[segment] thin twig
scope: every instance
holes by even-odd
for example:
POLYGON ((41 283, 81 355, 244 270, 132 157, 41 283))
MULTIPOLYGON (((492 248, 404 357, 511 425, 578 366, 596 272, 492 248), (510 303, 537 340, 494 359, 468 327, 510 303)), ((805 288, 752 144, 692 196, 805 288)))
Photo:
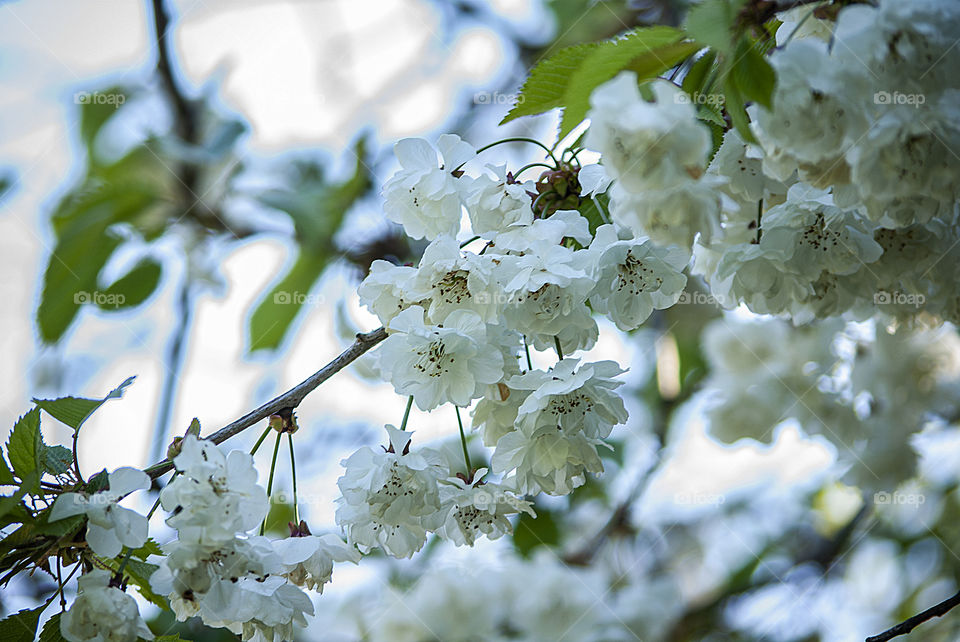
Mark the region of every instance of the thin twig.
POLYGON ((159 458, 163 453, 167 442, 170 420, 176 398, 177 388, 183 363, 183 352, 191 324, 192 306, 190 275, 184 273, 183 281, 180 285, 175 312, 175 327, 170 337, 165 362, 165 373, 150 453, 150 459, 159 458))
MULTIPOLYGON (((261 406, 217 431, 207 438, 217 444, 221 443, 283 409, 295 409, 308 394, 332 376, 347 366, 386 338, 386 331, 383 327, 366 334, 358 334, 355 342, 333 360, 301 383, 261 406)), ((173 465, 171 461, 165 459, 149 467, 145 471, 151 478, 155 478, 172 469, 173 465)))
POLYGON ((894 638, 908 633, 921 624, 935 617, 941 617, 952 609, 960 604, 960 591, 958 593, 929 609, 909 618, 901 623, 882 633, 875 636, 868 637, 865 642, 885 642, 894 638))

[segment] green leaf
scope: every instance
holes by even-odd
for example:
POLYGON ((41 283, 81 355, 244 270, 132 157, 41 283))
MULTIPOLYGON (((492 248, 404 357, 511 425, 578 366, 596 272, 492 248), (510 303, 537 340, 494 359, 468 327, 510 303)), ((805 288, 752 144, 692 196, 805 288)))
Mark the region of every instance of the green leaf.
POLYGON ((7 445, 7 451, 14 472, 20 480, 25 480, 32 473, 40 470, 42 444, 40 432, 39 408, 34 408, 19 419, 11 432, 7 445))
POLYGON ((39 535, 48 535, 56 538, 71 537, 80 530, 87 519, 85 515, 76 515, 68 517, 52 522, 49 521, 49 515, 50 511, 44 511, 39 517, 34 529, 34 532, 39 535))
POLYGON ((108 487, 109 478, 106 469, 103 469, 90 477, 87 482, 85 489, 87 493, 95 493, 107 489, 108 487))
POLYGON ((79 91, 74 96, 75 102, 80 105, 80 122, 79 126, 81 139, 87 149, 91 159, 96 158, 93 150, 97 135, 106 123, 118 110, 119 106, 125 103, 129 97, 128 90, 118 86, 96 91, 79 91))
POLYGON ((757 142, 749 126, 750 121, 745 109, 744 101, 736 84, 728 74, 724 79, 723 86, 724 90, 725 108, 734 126, 746 142, 757 142))
POLYGON ((556 546, 559 542, 559 528, 552 512, 539 506, 535 508, 538 517, 533 517, 526 513, 522 513, 516 524, 513 535, 513 543, 515 548, 520 555, 527 557, 537 548, 543 546, 556 546))
POLYGON ((22 610, 0 621, 0 640, 7 642, 33 642, 37 629, 40 616, 47 606, 46 604, 30 610, 22 610))
MULTIPOLYGON (((132 557, 128 559, 123 572, 136 587, 141 596, 162 609, 169 609, 169 604, 165 598, 153 592, 149 582, 150 577, 159 567, 153 564, 132 557)), ((121 563, 118 559, 98 558, 102 561, 112 570, 117 571, 121 563)))
POLYGON ((144 545, 132 551, 132 555, 144 561, 149 555, 161 555, 163 554, 162 550, 155 540, 148 538, 144 545))
POLYGON ((343 183, 329 183, 323 181, 322 173, 314 171, 307 176, 302 176, 303 181, 295 189, 267 191, 258 197, 263 203, 288 214, 293 221, 300 246, 299 254, 290 270, 262 299, 250 317, 248 341, 248 352, 277 348, 282 342, 303 304, 310 301, 309 293, 325 269, 338 254, 333 239, 347 212, 357 200, 367 193, 372 183, 369 170, 365 160, 365 139, 360 139, 355 148, 357 160, 353 176, 343 183))
POLYGON ((737 49, 732 71, 732 77, 743 97, 764 106, 768 109, 772 108, 772 97, 776 81, 776 77, 773 68, 759 49, 759 45, 745 37, 738 42, 737 49))
POLYGON ((0 485, 14 485, 15 481, 12 473, 1 451, 0 453, 0 485))
POLYGON ((597 228, 604 223, 604 213, 609 214, 609 197, 605 194, 600 194, 593 197, 583 197, 579 209, 580 214, 587 219, 591 235, 595 233, 597 228))
POLYGON ((178 634, 159 636, 154 638, 155 642, 190 642, 180 637, 179 632, 178 634))
POLYGON ((319 258, 308 254, 301 250, 292 268, 259 304, 251 316, 249 324, 249 352, 265 349, 274 349, 279 346, 303 305, 314 300, 309 293, 327 265, 326 257, 319 258))
POLYGON ((70 469, 73 460, 72 451, 65 447, 59 445, 51 446, 44 445, 42 449, 43 465, 44 469, 51 474, 56 475, 62 474, 70 469))
POLYGON ((108 400, 122 397, 124 390, 135 381, 135 375, 126 379, 118 386, 101 399, 96 399, 73 397, 66 397, 50 400, 32 399, 33 403, 59 421, 77 431, 87 419, 108 400))
POLYGON ((31 489, 35 488, 39 481, 39 475, 37 471, 33 471, 27 475, 21 484, 12 495, 0 497, 0 518, 4 518, 4 526, 15 522, 19 523, 23 521, 17 518, 13 521, 6 520, 7 515, 15 512, 18 506, 21 506, 21 502, 23 498, 31 489))
POLYGON ((745 0, 706 0, 690 8, 684 27, 688 34, 702 44, 710 46, 723 54, 730 55, 733 51, 733 28, 737 15, 745 0))
POLYGON ((583 62, 589 53, 597 47, 599 43, 586 43, 563 49, 552 56, 539 62, 533 69, 521 88, 515 104, 503 119, 501 125, 522 116, 540 114, 563 105, 563 97, 572 74, 583 62))
POLYGON ((107 310, 130 308, 137 306, 146 301, 156 289, 159 283, 162 271, 161 264, 152 258, 148 257, 138 262, 130 271, 110 285, 94 302, 102 309, 107 310))
POLYGON ((574 129, 588 115, 590 95, 595 88, 625 70, 630 70, 636 73, 639 81, 655 78, 702 48, 699 43, 683 40, 684 36, 679 30, 665 26, 656 26, 636 29, 620 39, 603 42, 585 58, 581 65, 572 73, 563 98, 564 111, 559 135, 561 139, 574 129))
POLYGON ((58 612, 49 619, 44 625, 39 638, 39 642, 66 642, 61 633, 60 628, 60 621, 61 613, 58 612))
POLYGON ((716 61, 717 57, 715 51, 707 51, 692 64, 683 79, 681 86, 684 91, 692 97, 696 94, 703 91, 710 73, 716 69, 716 61))

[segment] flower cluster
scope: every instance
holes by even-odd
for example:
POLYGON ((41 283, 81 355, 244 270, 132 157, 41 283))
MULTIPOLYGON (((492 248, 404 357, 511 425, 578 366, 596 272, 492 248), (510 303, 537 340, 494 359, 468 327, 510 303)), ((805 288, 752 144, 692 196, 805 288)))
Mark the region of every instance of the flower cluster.
POLYGON ((268 498, 263 488, 257 484, 257 473, 250 455, 241 451, 223 452, 216 444, 188 435, 181 444, 181 452, 174 460, 179 475, 161 492, 161 505, 171 514, 166 523, 178 531, 178 538, 162 547, 165 555, 150 580, 154 591, 167 596, 178 620, 197 615, 209 626, 228 628, 248 640, 271 642, 292 639, 295 626, 306 626, 305 614, 313 614, 313 603, 300 586, 319 590, 330 579, 334 561, 359 561, 359 553, 332 535, 314 536, 305 531, 285 540, 272 541, 266 537, 249 535, 248 531, 259 525, 267 514, 268 498))

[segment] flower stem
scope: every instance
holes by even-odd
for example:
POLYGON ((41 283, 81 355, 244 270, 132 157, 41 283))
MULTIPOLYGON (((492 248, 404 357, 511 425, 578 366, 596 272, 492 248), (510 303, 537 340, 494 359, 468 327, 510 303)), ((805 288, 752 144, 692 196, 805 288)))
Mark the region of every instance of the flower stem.
POLYGON ((563 360, 564 357, 559 339, 557 336, 554 336, 555 347, 559 360, 563 360))
POLYGON ((465 463, 467 471, 467 476, 470 477, 473 469, 470 460, 468 452, 466 440, 459 407, 455 405, 456 414, 458 422, 459 430, 465 463))
POLYGON ((473 242, 481 238, 480 236, 476 235, 458 245, 461 249, 473 242))
MULTIPOLYGON (((282 433, 278 432, 273 453, 270 471, 269 473, 267 489, 268 498, 272 498, 272 489, 279 449, 282 433)), ((269 517, 269 506, 268 511, 261 525, 259 533, 261 536, 264 535, 267 518, 269 517)))
POLYGON ((533 369, 529 349, 529 347, 525 334, 523 337, 525 354, 528 371, 532 371, 533 369))
POLYGON ((539 162, 534 162, 523 166, 519 169, 513 174, 515 177, 520 175, 523 172, 534 167, 543 167, 552 170, 557 169, 552 166, 545 163, 539 162))
POLYGON ((541 142, 532 138, 524 137, 509 137, 494 142, 477 149, 477 154, 498 145, 510 142, 527 142, 538 146, 545 150, 548 156, 552 159, 555 164, 558 164, 557 160, 550 148, 541 142))
POLYGON ((251 456, 255 455, 261 445, 267 436, 271 429, 271 425, 268 425, 259 438, 251 450, 250 453, 251 456))
POLYGON ((299 525, 300 521, 298 501, 297 482, 294 445, 293 446, 292 433, 287 433, 290 456, 292 483, 293 500, 294 508, 294 522, 299 525))
POLYGON ((407 424, 412 405, 415 398, 411 395, 408 399, 402 421, 400 430, 405 432, 407 424))

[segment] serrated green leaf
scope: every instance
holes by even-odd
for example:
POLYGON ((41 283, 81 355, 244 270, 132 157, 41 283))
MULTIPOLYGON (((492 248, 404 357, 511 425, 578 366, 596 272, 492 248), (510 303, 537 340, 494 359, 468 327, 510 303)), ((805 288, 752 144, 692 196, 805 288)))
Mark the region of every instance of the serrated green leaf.
POLYGON ((4 526, 15 522, 6 519, 9 514, 14 512, 21 503, 23 498, 31 489, 35 488, 39 480, 39 476, 38 471, 33 471, 27 475, 27 477, 15 491, 12 495, 0 497, 0 518, 4 518, 5 521, 4 526))
POLYGON ((47 606, 45 603, 43 606, 28 610, 22 610, 0 621, 0 640, 7 642, 33 642, 38 626, 40 616, 47 606))
POLYGON ((109 286, 94 301, 101 309, 109 311, 111 310, 131 308, 139 305, 148 299, 156 289, 159 283, 162 272, 162 265, 153 258, 147 257, 138 262, 132 269, 109 286))
POLYGON ((683 40, 683 33, 671 27, 658 26, 637 29, 616 40, 605 41, 589 53, 578 68, 572 72, 563 96, 563 114, 559 135, 561 139, 583 121, 589 110, 590 96, 595 88, 614 77, 623 70, 630 70, 635 72, 639 81, 654 78, 699 50, 703 46, 693 42, 683 40))
POLYGON ((772 105, 772 97, 776 81, 776 76, 773 68, 760 50, 758 43, 751 43, 749 39, 744 37, 738 43, 732 70, 732 77, 743 97, 770 109, 772 105))
POLYGON ((7 445, 7 451, 14 472, 20 480, 25 480, 30 474, 40 470, 41 444, 39 409, 34 408, 19 419, 11 432, 7 445))
POLYGON ((539 62, 532 70, 521 88, 515 104, 503 119, 501 125, 522 116, 540 114, 563 105, 563 97, 571 75, 579 67, 590 52, 597 47, 599 43, 585 43, 563 49, 548 58, 539 62))
POLYGON ((70 469, 73 460, 72 451, 65 447, 59 445, 51 446, 44 445, 42 449, 43 466, 46 472, 54 475, 58 475, 63 473, 70 469))
POLYGON ((34 532, 39 535, 48 535, 57 538, 72 536, 79 531, 82 526, 86 521, 86 515, 77 515, 65 518, 52 522, 48 521, 49 515, 49 511, 45 511, 40 516, 39 522, 35 525, 34 532))
POLYGON ((39 637, 39 642, 65 642, 60 630, 60 621, 61 613, 56 613, 45 623, 39 637))
POLYGON ((109 478, 106 469, 103 469, 92 476, 88 479, 85 490, 89 493, 99 492, 108 488, 109 478))
POLYGON ((122 397, 123 393, 127 387, 132 384, 136 377, 131 375, 104 397, 100 399, 96 399, 76 397, 65 397, 51 400, 33 399, 33 403, 56 419, 74 430, 78 430, 87 419, 108 400, 122 397))
POLYGON ((142 560, 144 560, 151 555, 161 555, 163 554, 162 550, 157 542, 151 538, 148 538, 144 545, 132 551, 132 555, 142 560))
POLYGON ((2 453, 0 453, 0 485, 11 485, 15 484, 13 475, 2 453))

